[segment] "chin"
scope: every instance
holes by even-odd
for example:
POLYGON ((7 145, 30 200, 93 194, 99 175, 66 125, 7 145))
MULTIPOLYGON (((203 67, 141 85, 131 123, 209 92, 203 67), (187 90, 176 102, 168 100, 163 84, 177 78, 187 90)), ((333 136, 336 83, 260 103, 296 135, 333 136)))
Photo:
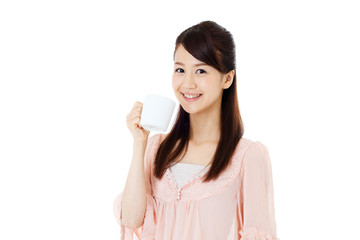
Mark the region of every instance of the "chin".
POLYGON ((180 104, 183 110, 189 114, 194 114, 199 112, 197 109, 185 107, 184 105, 180 104))

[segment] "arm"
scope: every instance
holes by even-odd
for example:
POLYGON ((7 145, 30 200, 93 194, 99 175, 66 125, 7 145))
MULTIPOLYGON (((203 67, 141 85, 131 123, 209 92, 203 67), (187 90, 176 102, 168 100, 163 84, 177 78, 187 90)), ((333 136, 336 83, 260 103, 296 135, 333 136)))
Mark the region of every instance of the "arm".
POLYGON ((135 229, 141 226, 145 215, 146 207, 146 187, 144 169, 144 157, 147 144, 147 139, 146 141, 134 142, 133 147, 133 156, 129 171, 126 182, 125 187, 123 192, 121 204, 122 208, 121 216, 123 225, 129 228, 135 229))
POLYGON ((276 226, 274 206, 273 181, 272 178, 272 169, 268 150, 265 145, 258 141, 250 144, 249 148, 245 152, 241 174, 241 184, 238 197, 239 201, 239 209, 238 207, 241 225, 240 235, 242 240, 255 239, 276 240, 276 226))

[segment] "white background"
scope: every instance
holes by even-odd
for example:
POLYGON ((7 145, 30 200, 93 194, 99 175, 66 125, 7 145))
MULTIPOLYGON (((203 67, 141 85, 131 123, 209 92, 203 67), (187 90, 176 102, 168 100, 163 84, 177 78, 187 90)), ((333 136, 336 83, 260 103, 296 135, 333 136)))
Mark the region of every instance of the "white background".
POLYGON ((358 188, 360 180, 358 163, 360 159, 359 149, 360 121, 359 111, 360 51, 360 9, 356 1, 322 1, 318 0, 286 1, 163 1, 82 1, 78 0, 46 1, 12 1, 0 2, 0 235, 0 239, 119 239, 120 231, 112 212, 114 197, 123 190, 132 155, 132 137, 126 126, 126 116, 136 101, 142 101, 146 93, 158 93, 174 98, 171 83, 173 67, 172 56, 176 37, 185 29, 204 20, 213 20, 226 28, 233 34, 237 49, 237 70, 240 110, 245 126, 245 137, 262 142, 269 149, 273 170, 278 237, 282 240, 327 239, 355 239, 359 237, 358 231, 360 214, 358 188))

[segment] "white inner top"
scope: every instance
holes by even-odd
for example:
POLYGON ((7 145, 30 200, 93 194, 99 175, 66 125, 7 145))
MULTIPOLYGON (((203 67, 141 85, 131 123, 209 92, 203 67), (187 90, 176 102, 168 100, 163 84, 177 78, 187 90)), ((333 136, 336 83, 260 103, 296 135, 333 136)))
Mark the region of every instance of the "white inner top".
POLYGON ((170 171, 172 172, 175 177, 177 184, 178 189, 182 188, 182 187, 186 181, 198 173, 203 169, 207 166, 205 166, 196 164, 180 163, 176 163, 174 166, 170 167, 170 171))

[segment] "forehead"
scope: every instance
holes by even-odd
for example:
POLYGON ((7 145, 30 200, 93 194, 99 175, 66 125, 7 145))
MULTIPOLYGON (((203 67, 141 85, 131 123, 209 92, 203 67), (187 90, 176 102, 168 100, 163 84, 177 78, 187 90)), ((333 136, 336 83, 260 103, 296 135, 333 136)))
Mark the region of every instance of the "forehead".
POLYGON ((200 61, 191 55, 183 46, 184 45, 179 45, 176 50, 174 56, 174 63, 180 63, 178 62, 185 64, 203 64, 207 65, 201 61, 200 61))

